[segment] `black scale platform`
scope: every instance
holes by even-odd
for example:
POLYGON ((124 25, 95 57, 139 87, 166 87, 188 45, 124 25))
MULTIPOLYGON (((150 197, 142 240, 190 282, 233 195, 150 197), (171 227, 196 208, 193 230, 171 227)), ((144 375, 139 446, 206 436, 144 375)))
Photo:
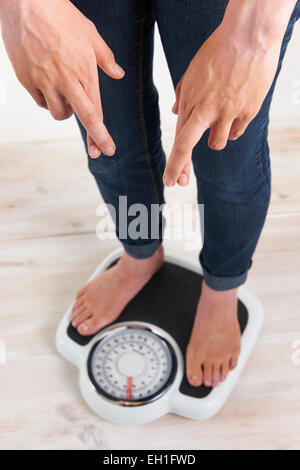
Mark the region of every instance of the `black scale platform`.
MULTIPOLYGON (((151 323, 165 330, 175 339, 179 346, 184 357, 193 324, 193 321, 201 289, 202 277, 196 273, 174 264, 165 262, 162 268, 153 277, 149 282, 125 308, 118 319, 115 323, 126 321, 139 321, 151 323)), ((199 387, 191 387, 184 376, 180 386, 180 392, 191 397, 204 398, 211 392, 212 388, 203 386, 199 387)), ((80 335, 70 323, 67 332, 68 336, 78 344, 84 346, 96 335, 85 336, 80 335)), ((239 300, 238 311, 238 315, 242 334, 248 322, 248 313, 244 304, 239 300)))

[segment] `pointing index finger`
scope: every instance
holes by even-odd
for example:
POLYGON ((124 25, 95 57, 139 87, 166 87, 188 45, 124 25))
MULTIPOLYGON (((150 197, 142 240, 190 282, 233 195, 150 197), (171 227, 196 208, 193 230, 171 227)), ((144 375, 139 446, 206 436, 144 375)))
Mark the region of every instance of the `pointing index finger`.
POLYGON ((184 167, 191 158, 193 149, 209 126, 197 116, 194 110, 191 115, 176 136, 171 153, 169 157, 164 176, 164 184, 171 186, 175 184, 180 176, 184 167))
POLYGON ((95 107, 81 85, 82 84, 76 84, 73 88, 71 93, 66 97, 69 101, 73 109, 77 115, 88 134, 93 140, 99 149, 103 151, 104 154, 110 156, 114 154, 115 150, 115 145, 102 120, 102 118, 97 111, 97 107, 95 107))

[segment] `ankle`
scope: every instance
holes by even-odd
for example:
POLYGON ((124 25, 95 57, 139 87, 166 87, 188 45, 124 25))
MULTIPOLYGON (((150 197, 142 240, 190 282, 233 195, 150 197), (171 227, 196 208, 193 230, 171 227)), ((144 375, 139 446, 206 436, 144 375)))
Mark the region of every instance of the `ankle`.
POLYGON ((125 251, 120 261, 124 265, 125 269, 130 276, 131 272, 135 277, 136 275, 151 274, 155 273, 159 269, 163 263, 164 259, 164 252, 163 247, 161 244, 151 257, 141 259, 135 258, 131 256, 125 251))
POLYGON ((205 280, 203 280, 202 285, 202 289, 201 296, 216 302, 221 301, 232 300, 237 299, 237 294, 238 288, 235 288, 226 290, 218 291, 213 289, 206 284, 205 280))
POLYGON ((216 315, 217 319, 221 313, 224 320, 227 314, 231 318, 233 314, 237 316, 237 289, 233 289, 225 291, 216 291, 210 288, 203 282, 201 295, 200 299, 199 306, 201 305, 202 315, 206 314, 210 317, 216 315))

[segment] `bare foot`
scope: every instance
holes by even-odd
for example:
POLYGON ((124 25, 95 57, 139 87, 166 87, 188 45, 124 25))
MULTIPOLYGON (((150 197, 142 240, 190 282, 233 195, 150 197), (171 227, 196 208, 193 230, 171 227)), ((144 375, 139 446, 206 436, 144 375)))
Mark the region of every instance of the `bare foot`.
POLYGON ((215 291, 208 287, 203 280, 202 291, 198 305, 191 336, 187 350, 186 359, 187 378, 190 384, 194 386, 199 386, 203 384, 207 386, 218 386, 219 382, 225 379, 229 371, 236 366, 240 350, 240 329, 237 316, 237 289, 222 291, 215 291))
POLYGON ((162 245, 160 246, 154 254, 150 258, 142 259, 136 259, 130 256, 125 252, 117 264, 106 271, 102 273, 86 285, 83 289, 79 291, 72 311, 71 322, 81 335, 90 335, 116 320, 126 305, 142 288, 151 278, 155 272, 159 270, 163 263, 164 257, 162 245))

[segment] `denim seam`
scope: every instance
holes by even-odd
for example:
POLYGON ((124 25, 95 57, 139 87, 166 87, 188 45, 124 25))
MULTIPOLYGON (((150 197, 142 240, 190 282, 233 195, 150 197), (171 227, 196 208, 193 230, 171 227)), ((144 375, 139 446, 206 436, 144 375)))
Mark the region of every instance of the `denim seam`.
MULTIPOLYGON (((138 29, 137 33, 138 40, 136 69, 137 83, 137 99, 138 121, 140 125, 140 129, 142 138, 142 144, 145 157, 146 169, 148 173, 150 181, 150 186, 152 189, 151 200, 154 195, 154 201, 159 203, 158 191, 156 185, 151 163, 151 156, 149 151, 143 104, 143 60, 144 38, 144 26, 146 15, 146 5, 144 0, 142 6, 141 16, 137 23, 138 29)), ((150 242, 150 243, 145 240, 145 244, 141 245, 136 245, 128 243, 124 240, 120 240, 126 252, 135 258, 141 258, 150 257, 156 251, 162 240, 161 237, 158 239, 150 242)))
POLYGON ((268 137, 268 127, 263 128, 263 133, 261 141, 260 152, 258 153, 258 157, 259 163, 262 173, 264 177, 265 187, 264 185, 265 191, 265 193, 268 197, 268 201, 269 199, 269 191, 267 190, 267 186, 269 189, 270 184, 270 180, 265 164, 263 164, 262 158, 264 151, 264 146, 267 141, 268 137))
POLYGON ((264 135, 265 135, 263 126, 261 126, 261 129, 259 133, 259 137, 258 142, 259 140, 259 144, 256 150, 255 156, 256 164, 258 167, 260 171, 262 176, 262 180, 265 180, 265 175, 263 167, 261 160, 261 156, 263 151, 264 139, 264 135))
MULTIPOLYGON (((112 160, 114 167, 116 174, 117 172, 118 177, 118 181, 121 183, 122 187, 122 194, 120 190, 119 192, 119 195, 126 195, 125 185, 124 184, 122 174, 122 168, 121 168, 117 158, 113 158, 112 160)), ((101 18, 102 16, 102 11, 99 3, 97 1, 97 9, 98 17, 101 18)), ((104 156, 101 154, 99 158, 112 158, 110 157, 104 156)), ((117 232, 117 226, 116 228, 116 234, 117 232)))
POLYGON ((159 203, 159 198, 152 167, 151 156, 149 150, 148 142, 147 133, 144 115, 143 96, 143 60, 144 56, 143 52, 144 44, 144 27, 146 12, 146 4, 144 0, 142 2, 142 18, 139 26, 138 45, 138 69, 137 73, 138 87, 138 114, 141 130, 143 144, 146 160, 145 160, 155 201, 157 203, 159 203))

